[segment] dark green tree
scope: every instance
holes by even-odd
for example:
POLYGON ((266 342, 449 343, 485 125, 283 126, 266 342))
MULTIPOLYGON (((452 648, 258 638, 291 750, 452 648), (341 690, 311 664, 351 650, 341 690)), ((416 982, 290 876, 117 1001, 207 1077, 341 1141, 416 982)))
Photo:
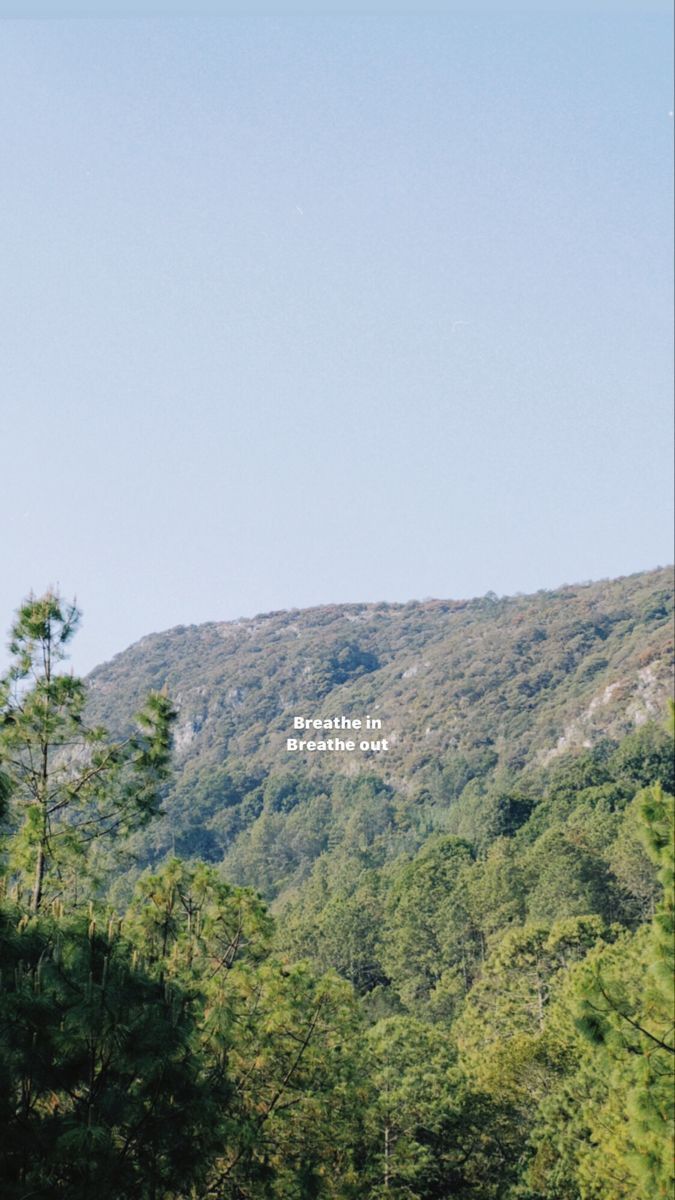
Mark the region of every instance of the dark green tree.
MULTIPOLYGON (((673 885, 673 800, 657 784, 642 795, 643 835, 648 853, 658 867, 663 896, 650 925, 643 927, 638 933, 590 956, 580 976, 578 991, 579 1028, 589 1042, 595 1070, 610 1082, 606 1106, 590 1116, 593 1140, 602 1147, 605 1160, 613 1164, 615 1177, 624 1181, 623 1189, 615 1194, 647 1200, 667 1200, 675 1185, 673 1166, 673 1136, 675 1116, 675 931, 673 885), (606 1119, 613 1107, 620 1107, 621 1119, 612 1121, 606 1119)), ((585 1164, 586 1173, 593 1173, 590 1155, 585 1164)))
POLYGON ((486 1095, 471 1090, 458 1067, 456 1050, 451 1033, 440 1024, 430 1024, 406 1015, 381 1020, 367 1034, 367 1061, 371 1091, 365 1118, 371 1147, 359 1195, 375 1200, 444 1200, 448 1197, 487 1200, 503 1196, 517 1152, 506 1110, 486 1095))
POLYGON ((9 794, 11 835, 9 845, 10 874, 21 887, 27 881, 31 889, 30 909, 37 913, 45 900, 64 894, 85 869, 85 851, 92 860, 92 843, 105 836, 125 834, 146 824, 160 809, 162 787, 168 775, 172 707, 167 696, 154 692, 137 718, 135 731, 123 740, 112 740, 102 727, 89 725, 85 717, 86 691, 83 681, 58 669, 81 619, 78 609, 51 591, 40 598, 30 597, 20 608, 10 635, 12 662, 6 677, 0 683, 0 768, 9 794))
POLYGON ((57 901, 31 918, 9 903, 0 910, 0 958, 3 966, 0 1000, 0 1191, 5 1200, 41 1197, 57 1200, 162 1200, 189 1193, 189 1188, 203 1176, 215 1149, 213 1142, 217 1100, 194 1052, 195 1027, 189 997, 176 984, 168 988, 145 969, 114 918, 102 923, 82 912, 69 915, 57 901))
POLYGON ((467 991, 470 985, 478 951, 466 909, 466 894, 463 871, 472 860, 471 846, 456 837, 444 836, 429 839, 416 856, 399 871, 392 885, 382 937, 381 960, 404 1005, 412 1011, 429 1000, 429 996, 445 976, 451 973, 457 994, 467 991))
POLYGON ((345 1198, 352 1194, 362 1085, 359 1076, 360 1023, 352 990, 334 975, 318 977, 306 963, 292 964, 272 951, 273 924, 261 899, 249 890, 229 886, 209 865, 171 860, 158 873, 145 875, 139 882, 125 924, 149 971, 164 985, 190 996, 195 1025, 193 1053, 215 1105, 211 1120, 219 1149, 208 1169, 204 1197, 232 1200, 245 1196, 283 1200, 317 1197, 345 1198))

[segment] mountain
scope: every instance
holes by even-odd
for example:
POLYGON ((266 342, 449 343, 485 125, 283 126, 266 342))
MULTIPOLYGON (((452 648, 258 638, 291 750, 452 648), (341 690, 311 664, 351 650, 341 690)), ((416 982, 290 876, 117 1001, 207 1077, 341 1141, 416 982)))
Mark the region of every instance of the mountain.
POLYGON ((185 1200, 189 1197, 270 1200, 648 1200, 672 1196, 673 996, 673 736, 666 715, 672 656, 670 575, 657 572, 526 597, 336 606, 170 631, 147 638, 92 674, 89 713, 121 733, 151 688, 166 688, 178 710, 174 770, 170 763, 171 701, 155 692, 132 738, 122 745, 82 720, 82 681, 50 672, 52 651, 71 631, 69 610, 52 594, 24 604, 14 634, 15 669, 26 686, 6 689, 0 714, 0 785, 4 846, 0 869, 0 1102, 2 1195, 14 1200, 34 1194, 80 1200, 185 1200), (320 726, 294 730, 296 716, 320 726))
POLYGON ((497 783, 531 780, 566 755, 620 738, 647 721, 661 719, 672 684, 672 572, 660 570, 516 597, 418 601, 405 604, 347 604, 270 613, 252 619, 179 627, 146 637, 91 673, 88 681, 92 716, 122 731, 150 689, 166 688, 177 710, 174 779, 166 799, 166 817, 136 844, 139 857, 153 860, 169 850, 227 863, 231 875, 272 895, 303 878, 312 862, 342 839, 347 811, 388 805, 406 811, 404 844, 421 841, 431 829, 462 829, 462 814, 473 795, 497 783), (352 735, 388 743, 381 751, 288 751, 286 738, 325 740, 335 732, 294 730, 294 717, 381 721, 377 732, 352 735), (371 800, 353 799, 367 779, 371 800))

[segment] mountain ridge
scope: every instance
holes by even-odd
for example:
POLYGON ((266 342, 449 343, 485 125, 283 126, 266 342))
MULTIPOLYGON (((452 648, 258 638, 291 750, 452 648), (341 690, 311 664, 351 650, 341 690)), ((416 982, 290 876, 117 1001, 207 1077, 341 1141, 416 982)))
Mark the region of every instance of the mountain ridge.
POLYGON ((214 861, 227 860, 272 812, 278 825, 292 824, 292 813, 344 781, 372 776, 418 814, 428 804, 435 822, 445 820, 465 789, 542 770, 567 753, 576 753, 609 739, 616 742, 637 726, 662 717, 672 685, 672 572, 665 569, 524 596, 498 598, 492 595, 468 601, 426 600, 399 604, 325 605, 306 610, 287 610, 229 622, 210 622, 149 635, 88 676, 90 715, 117 731, 123 730, 149 690, 166 688, 177 710, 173 781, 166 797, 166 816, 153 831, 153 856, 164 852, 176 836, 184 854, 199 853, 214 861), (381 736, 389 740, 388 752, 301 754, 286 751, 286 738, 293 735, 293 717, 364 717, 367 713, 382 720, 381 736))

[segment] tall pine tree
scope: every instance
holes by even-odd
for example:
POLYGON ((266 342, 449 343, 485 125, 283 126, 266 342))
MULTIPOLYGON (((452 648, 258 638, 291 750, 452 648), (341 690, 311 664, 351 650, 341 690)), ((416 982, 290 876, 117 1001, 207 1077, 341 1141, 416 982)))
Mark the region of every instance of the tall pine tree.
POLYGON ((39 598, 30 597, 19 609, 10 639, 11 667, 0 685, 0 769, 9 798, 10 841, 9 846, 10 876, 19 888, 30 886, 30 909, 37 914, 45 901, 65 894, 82 873, 91 843, 105 836, 126 833, 147 823, 159 811, 162 785, 168 774, 172 709, 167 696, 152 693, 137 720, 135 731, 123 740, 112 740, 104 728, 87 724, 85 709, 86 694, 83 681, 58 669, 81 619, 79 611, 52 591, 39 598))

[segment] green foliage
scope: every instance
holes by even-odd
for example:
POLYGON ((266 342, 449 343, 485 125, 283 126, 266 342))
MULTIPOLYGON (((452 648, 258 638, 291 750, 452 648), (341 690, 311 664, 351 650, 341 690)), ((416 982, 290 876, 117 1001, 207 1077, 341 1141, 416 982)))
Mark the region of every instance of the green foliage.
POLYGON ((625 738, 612 757, 613 776, 618 780, 627 780, 629 784, 645 787, 658 782, 670 796, 675 794, 675 763, 672 751, 672 738, 666 730, 643 725, 625 738))
MULTIPOLYGON (((0 1189, 10 1200, 60 1200, 527 1200, 663 1200, 670 1195, 673 1062, 673 900, 672 801, 665 792, 672 744, 660 725, 647 721, 622 738, 629 704, 638 710, 625 673, 640 670, 640 687, 657 688, 665 606, 657 578, 640 578, 515 602, 489 597, 478 603, 322 610, 260 619, 271 646, 247 625, 217 629, 212 679, 181 682, 177 781, 167 781, 172 709, 167 694, 154 692, 135 726, 124 713, 113 739, 95 720, 102 681, 112 688, 125 656, 93 679, 94 704, 84 683, 57 671, 79 614, 52 595, 23 606, 14 630, 12 668, 2 687, 0 795, 7 810, 6 898, 0 905, 0 1189), (356 772, 297 761, 282 766, 265 739, 282 737, 290 706, 302 707, 320 693, 337 711, 382 712, 394 725, 393 754, 356 772), (417 745, 406 741, 403 712, 417 731, 417 745)), ((173 668, 173 637, 143 643, 144 669, 128 692, 139 709, 145 684, 163 687, 173 668)), ((178 632, 194 653, 195 630, 178 632)))
POLYGON ((486 1198, 497 1197, 509 1175, 507 1157, 510 1152, 507 1113, 483 1094, 471 1092, 457 1065, 457 1056, 452 1037, 442 1026, 425 1023, 408 1017, 394 1017, 377 1023, 369 1031, 366 1045, 373 1096, 367 1112, 367 1132, 370 1142, 367 1177, 362 1180, 365 1195, 374 1200, 430 1200, 447 1196, 468 1197, 478 1194, 486 1198))
POLYGON ((4 981, 0 996, 0 1030, 1 1118, 4 1129, 0 1159, 2 1195, 14 1200, 33 1195, 89 1200, 92 1195, 117 1200, 173 1194, 199 1177, 210 1145, 213 1097, 199 1076, 190 1045, 191 1028, 182 991, 167 989, 140 966, 113 917, 101 928, 94 918, 64 913, 60 905, 53 905, 48 912, 27 920, 11 905, 1 912, 0 944, 4 981))
POLYGON ((674 1056, 673 1027, 673 852, 673 802, 657 785, 638 797, 643 837, 660 871, 661 898, 653 920, 634 933, 625 932, 610 944, 601 940, 561 982, 548 1028, 561 1034, 566 1056, 564 1069, 548 1079, 548 1095, 542 1099, 531 1136, 533 1152, 527 1175, 536 1192, 549 1200, 570 1196, 591 1200, 649 1200, 672 1195, 673 1179, 674 1056))
POLYGON ((206 864, 189 865, 174 859, 157 874, 140 879, 127 919, 129 933, 147 968, 161 982, 190 996, 195 1024, 193 1048, 215 1104, 210 1126, 220 1148, 208 1171, 209 1186, 224 1196, 238 1196, 251 1185, 261 1197, 294 1196, 301 1177, 309 1195, 332 1195, 336 1172, 349 1179, 352 1172, 350 1148, 334 1142, 329 1132, 337 1117, 352 1130, 358 1086, 353 1049, 359 1034, 359 1020, 350 988, 335 977, 318 978, 305 964, 293 964, 271 953, 272 924, 260 899, 251 892, 229 886, 206 864))
POLYGON ((334 875, 335 864, 325 855, 316 863, 311 879, 303 890, 301 905, 286 907, 280 927, 279 936, 285 947, 297 957, 312 957, 320 970, 334 969, 362 995, 387 985, 389 980, 381 960, 381 936, 386 896, 385 884, 379 872, 344 858, 337 887, 334 875))
POLYGON ((271 922, 258 896, 224 884, 206 864, 185 865, 177 860, 140 882, 126 918, 69 915, 58 901, 31 918, 9 905, 0 912, 0 957, 4 971, 0 996, 0 1116, 6 1135, 0 1155, 1 1193, 12 1200, 32 1194, 83 1200, 94 1195, 120 1200, 205 1194, 236 1198, 252 1188, 259 1197, 348 1196, 355 1174, 354 1149, 359 1143, 358 1109, 363 1100, 357 1065, 360 1022, 350 987, 335 977, 318 978, 305 964, 290 964, 270 953, 271 922), (336 1120, 340 1122, 341 1139, 335 1139, 336 1120))
POLYGON ((331 646, 325 659, 317 669, 314 678, 314 685, 317 696, 322 697, 328 694, 332 689, 376 670, 380 665, 376 654, 351 640, 341 640, 331 646))
POLYGON ((461 885, 463 868, 472 860, 471 848, 460 839, 446 836, 430 839, 409 865, 404 867, 391 885, 383 942, 382 957, 385 968, 403 1004, 413 1012, 426 1002, 443 978, 451 977, 457 990, 468 988, 474 965, 475 954, 471 936, 471 925, 466 909, 464 889, 461 885))
POLYGON ((622 906, 627 922, 632 926, 651 918, 659 895, 659 884, 654 863, 647 852, 644 842, 643 797, 639 792, 625 810, 614 840, 607 846, 606 855, 609 868, 623 897, 622 906))
MULTIPOLYGON (((263 615, 251 621, 184 627, 148 637, 91 674, 87 712, 122 736, 149 691, 166 687, 177 702, 175 773, 167 792, 166 815, 133 841, 134 854, 147 865, 172 852, 226 862, 230 878, 261 889, 271 899, 299 886, 320 854, 336 848, 349 833, 334 786, 362 775, 377 776, 391 789, 395 818, 377 832, 376 852, 391 857, 416 851, 431 832, 456 834, 484 855, 494 839, 530 825, 529 807, 538 804, 550 775, 552 803, 567 804, 583 789, 615 779, 628 803, 652 767, 636 750, 616 770, 607 763, 623 736, 664 707, 670 686, 672 606, 668 571, 656 571, 619 580, 512 599, 382 605, 346 605, 263 615), (385 754, 289 756, 284 749, 296 715, 365 717, 366 712, 381 719, 391 747, 385 754), (293 781, 276 800, 262 795, 271 780, 293 781), (556 795, 556 771, 566 795, 556 795), (579 760, 578 778, 573 778, 573 761, 579 760)), ((653 728, 637 737, 652 740, 653 728)))
MULTIPOLYGON (((606 1132, 606 1124, 593 1113, 589 1117, 595 1143, 601 1144, 609 1160, 615 1163, 615 1173, 625 1181, 624 1194, 643 1198, 671 1196, 675 1180, 673 1169, 673 1132, 675 1116, 675 943, 673 883, 673 801, 657 784, 642 796, 643 836, 651 857, 658 867, 664 894, 651 924, 609 950, 604 948, 588 960, 579 980, 578 1026, 591 1045, 598 1067, 609 1076, 613 1102, 620 1098, 625 1113, 614 1132, 606 1132)), ((593 1165, 585 1162, 585 1173, 594 1179, 593 1165)))
POLYGON ((84 868, 85 853, 91 842, 102 837, 119 836, 145 825, 159 813, 162 787, 168 776, 171 722, 174 714, 167 696, 152 693, 136 719, 136 731, 123 741, 111 742, 102 726, 89 726, 84 718, 85 692, 83 681, 56 670, 77 627, 79 612, 51 592, 39 599, 30 599, 20 608, 11 635, 12 666, 0 686, 0 767, 10 802, 9 870, 20 886, 28 880, 32 883, 31 911, 38 912, 45 899, 74 891, 84 868))

